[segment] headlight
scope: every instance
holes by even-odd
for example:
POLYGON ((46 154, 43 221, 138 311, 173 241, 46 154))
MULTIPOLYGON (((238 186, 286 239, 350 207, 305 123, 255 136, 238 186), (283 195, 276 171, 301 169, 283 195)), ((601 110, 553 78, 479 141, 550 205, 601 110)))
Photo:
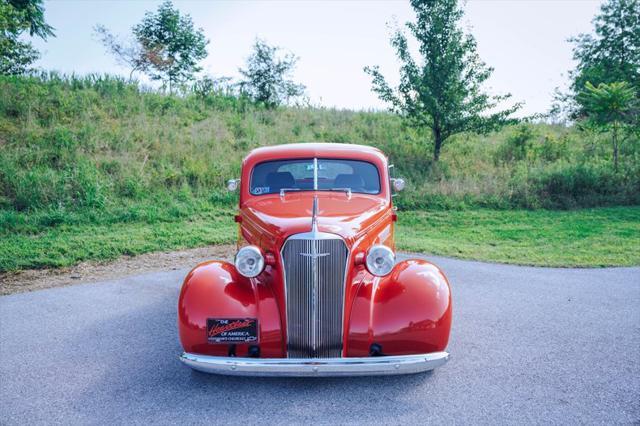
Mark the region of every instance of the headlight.
POLYGON ((377 276, 384 276, 389 274, 393 268, 395 263, 395 255, 391 249, 383 245, 374 245, 368 251, 366 259, 366 266, 369 272, 377 276))
POLYGON ((255 246, 244 246, 236 254, 234 263, 237 270, 243 276, 251 278, 260 274, 264 267, 264 259, 259 248, 255 246))

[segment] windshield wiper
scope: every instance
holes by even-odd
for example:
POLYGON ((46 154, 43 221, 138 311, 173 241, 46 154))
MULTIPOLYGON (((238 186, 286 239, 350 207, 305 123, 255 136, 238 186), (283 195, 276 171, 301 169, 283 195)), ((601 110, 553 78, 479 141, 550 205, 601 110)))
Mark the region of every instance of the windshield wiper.
POLYGON ((284 197, 286 192, 298 191, 302 191, 304 189, 298 188, 281 188, 280 191, 280 197, 284 197))
POLYGON ((346 193, 348 198, 350 199, 352 195, 352 191, 351 188, 330 188, 328 189, 323 189, 323 190, 340 192, 344 192, 346 193))

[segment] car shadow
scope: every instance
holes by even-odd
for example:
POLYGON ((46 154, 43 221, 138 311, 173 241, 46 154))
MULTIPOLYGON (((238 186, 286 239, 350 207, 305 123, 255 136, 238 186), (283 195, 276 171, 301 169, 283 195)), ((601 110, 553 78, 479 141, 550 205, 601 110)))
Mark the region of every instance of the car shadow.
POLYGON ((316 378, 288 378, 244 377, 214 375, 193 371, 177 359, 181 351, 176 328, 175 295, 168 294, 158 299, 141 309, 110 317, 108 327, 103 324, 87 324, 73 337, 74 357, 78 369, 90 369, 94 372, 91 382, 79 387, 73 398, 75 407, 92 406, 97 398, 104 402, 100 415, 116 422, 133 420, 160 421, 183 420, 185 413, 197 419, 225 419, 260 421, 266 416, 276 416, 299 420, 320 418, 321 413, 337 416, 346 413, 360 419, 370 415, 372 404, 382 404, 393 408, 378 412, 378 421, 395 420, 400 413, 415 409, 415 399, 406 396, 424 387, 437 376, 432 372, 398 376, 316 378))

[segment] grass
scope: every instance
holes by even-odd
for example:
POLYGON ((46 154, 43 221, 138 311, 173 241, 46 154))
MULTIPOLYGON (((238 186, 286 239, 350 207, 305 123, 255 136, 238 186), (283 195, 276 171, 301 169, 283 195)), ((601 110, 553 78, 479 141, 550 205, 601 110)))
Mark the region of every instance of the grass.
POLYGON ((535 210, 502 211, 490 210, 417 212, 401 212, 397 235, 398 247, 403 250, 429 253, 460 258, 526 265, 568 267, 640 266, 640 207, 617 207, 563 211, 535 210))
POLYGON ((620 170, 612 170, 610 135, 590 133, 575 126, 522 123, 488 135, 460 134, 447 141, 436 164, 431 161, 432 140, 428 129, 412 130, 400 117, 386 112, 348 111, 314 107, 282 107, 269 110, 229 93, 185 91, 177 96, 148 90, 117 77, 96 75, 82 77, 53 75, 0 78, 0 271, 67 266, 85 260, 109 260, 123 255, 185 248, 232 241, 236 237, 232 216, 235 197, 219 192, 227 178, 238 177, 242 158, 254 147, 301 141, 323 141, 367 144, 381 148, 395 165, 396 175, 407 178, 407 189, 394 200, 401 209, 398 236, 400 249, 490 261, 555 266, 592 266, 640 264, 638 207, 614 207, 572 211, 585 207, 640 206, 640 143, 631 134, 620 147, 620 170))
POLYGON ((136 255, 157 251, 167 251, 233 242, 236 235, 232 214, 228 209, 212 210, 196 214, 188 218, 177 218, 171 221, 92 224, 64 225, 49 228, 39 234, 15 233, 4 235, 0 243, 0 271, 13 271, 32 268, 50 268, 70 266, 86 260, 109 261, 124 255, 136 255))
POLYGON ((383 150, 394 164, 397 175, 408 179, 407 190, 396 199, 400 207, 409 210, 440 208, 574 208, 640 204, 640 143, 630 135, 620 146, 620 170, 613 170, 609 136, 558 125, 522 123, 487 135, 459 134, 444 143, 439 163, 432 163, 432 138, 428 129, 413 130, 398 116, 385 112, 350 111, 310 107, 285 107, 266 109, 241 98, 218 92, 203 94, 188 91, 178 96, 143 90, 136 85, 112 76, 63 77, 52 75, 47 77, 0 77, 0 209, 36 212, 62 206, 67 213, 143 201, 160 193, 178 193, 186 189, 197 197, 205 198, 229 178, 238 176, 242 158, 254 147, 302 141, 348 142, 375 146, 383 150))
MULTIPOLYGON (((470 259, 517 264, 566 267, 625 266, 640 264, 640 207, 616 207, 567 211, 512 211, 483 209, 456 211, 400 211, 397 232, 398 248, 402 250, 470 259)), ((236 241, 236 230, 232 208, 209 205, 202 211, 185 216, 165 217, 143 221, 114 223, 107 220, 100 224, 84 223, 58 225, 37 233, 29 232, 26 226, 22 232, 5 233, 0 243, 0 272, 30 268, 63 267, 87 260, 107 261, 125 255, 133 255, 162 250, 167 251, 236 241)))

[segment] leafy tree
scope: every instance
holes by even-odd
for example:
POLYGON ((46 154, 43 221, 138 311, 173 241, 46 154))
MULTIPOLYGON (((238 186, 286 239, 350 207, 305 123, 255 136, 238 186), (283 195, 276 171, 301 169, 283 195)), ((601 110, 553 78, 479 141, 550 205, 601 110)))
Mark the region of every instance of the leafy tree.
POLYGON ((207 56, 206 48, 208 41, 205 37, 202 29, 196 29, 189 15, 181 15, 179 11, 175 9, 170 1, 164 1, 155 13, 147 12, 141 22, 131 29, 135 40, 131 45, 120 41, 105 28, 101 26, 96 27, 96 31, 104 44, 116 57, 122 63, 129 65, 132 69, 131 73, 138 71, 145 72, 153 80, 160 80, 171 90, 176 83, 182 83, 193 79, 195 73, 201 70, 197 63, 207 56))
POLYGON ((50 36, 55 36, 53 28, 45 22, 42 0, 0 0, 0 74, 21 74, 27 71, 30 65, 39 58, 39 54, 30 43, 21 40, 21 36, 26 32, 31 36, 36 36, 45 40, 50 36))
POLYGON ((588 81, 579 96, 579 99, 590 121, 601 129, 611 131, 614 166, 614 170, 618 169, 619 146, 621 133, 638 125, 638 105, 636 92, 632 86, 626 82, 601 83, 596 87, 588 81))
POLYGON ((129 80, 132 80, 134 72, 146 72, 149 68, 150 64, 147 60, 141 44, 136 41, 122 40, 112 33, 104 25, 96 25, 94 28, 95 33, 99 38, 103 45, 115 56, 116 60, 119 64, 130 68, 129 80))
POLYGON ((277 54, 280 48, 268 45, 265 41, 257 39, 253 47, 253 52, 247 60, 246 69, 238 70, 244 78, 240 83, 240 90, 256 102, 272 108, 304 95, 305 86, 294 82, 290 77, 298 60, 295 55, 288 53, 281 57, 277 54))
POLYGON ((476 51, 476 42, 472 35, 463 33, 459 26, 463 11, 458 7, 457 0, 410 0, 418 21, 405 24, 417 41, 421 62, 417 62, 410 53, 406 34, 397 28, 390 41, 397 55, 402 64, 400 70, 400 84, 395 90, 391 88, 377 67, 365 67, 365 72, 372 76, 373 89, 382 100, 391 104, 392 109, 406 117, 413 126, 430 128, 434 139, 433 161, 438 161, 442 145, 454 134, 469 131, 484 133, 489 132, 515 120, 508 117, 521 106, 516 105, 501 111, 496 111, 497 104, 511 95, 491 96, 482 91, 481 87, 494 70, 481 61, 476 51))
POLYGON ((588 97, 581 96, 587 82, 597 87, 601 83, 609 83, 626 81, 637 90, 640 89, 640 0, 609 0, 601 6, 600 13, 594 18, 595 34, 581 34, 569 40, 575 44, 573 51, 574 58, 578 63, 576 69, 570 73, 572 94, 570 98, 578 103, 573 114, 578 116, 587 114, 584 102, 588 97))

